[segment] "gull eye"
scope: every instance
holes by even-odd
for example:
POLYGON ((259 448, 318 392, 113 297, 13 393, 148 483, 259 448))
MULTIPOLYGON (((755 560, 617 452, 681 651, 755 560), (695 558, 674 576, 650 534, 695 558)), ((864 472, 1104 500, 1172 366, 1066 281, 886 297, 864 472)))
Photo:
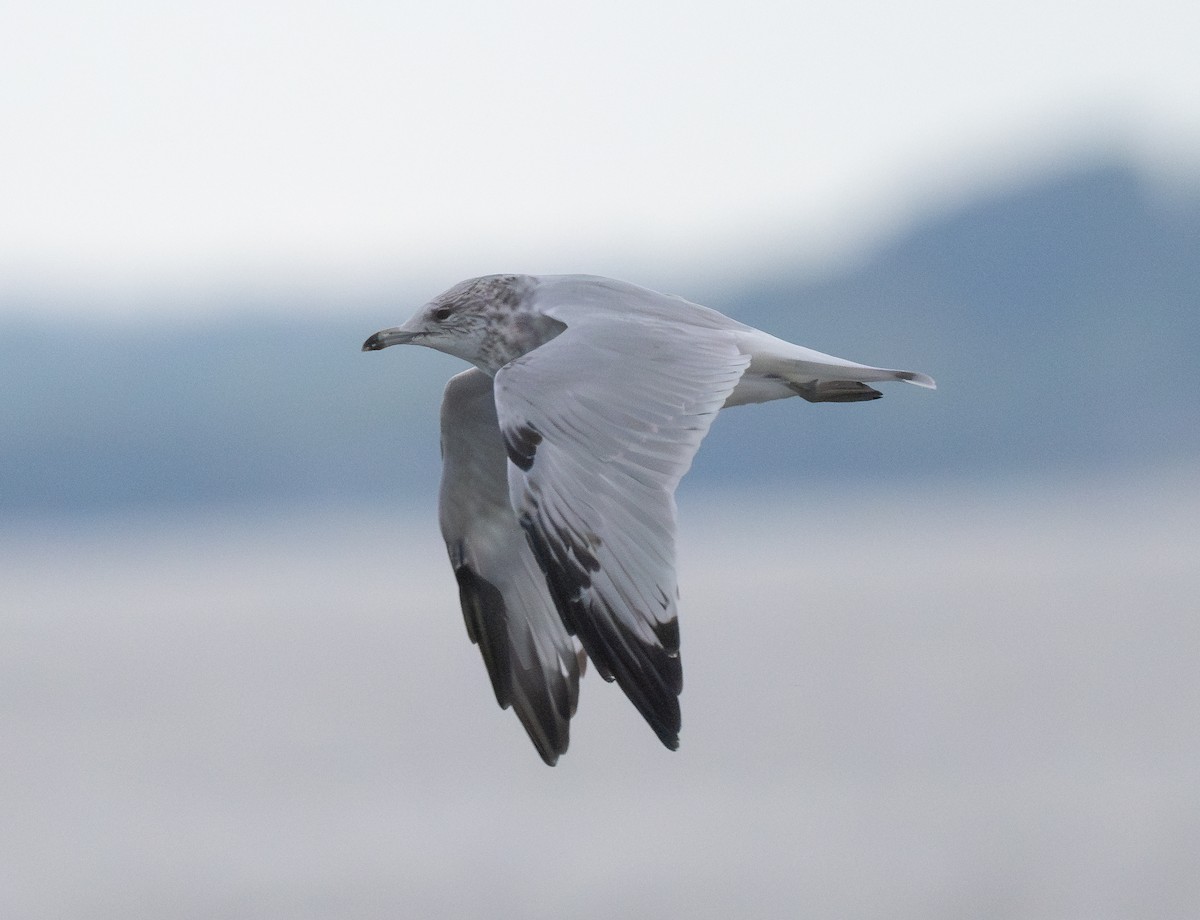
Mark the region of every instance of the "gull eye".
POLYGON ((434 319, 438 321, 444 321, 452 315, 452 311, 450 307, 444 306, 437 309, 433 314, 434 319))

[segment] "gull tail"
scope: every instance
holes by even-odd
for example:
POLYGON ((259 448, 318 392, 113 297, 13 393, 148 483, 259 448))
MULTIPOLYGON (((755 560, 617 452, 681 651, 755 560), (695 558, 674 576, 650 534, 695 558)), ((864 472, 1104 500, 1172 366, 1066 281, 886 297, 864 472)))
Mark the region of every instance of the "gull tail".
POLYGON ((809 402, 854 402, 878 399, 882 394, 869 383, 900 381, 935 390, 935 380, 923 373, 864 365, 793 344, 757 330, 749 330, 741 336, 739 347, 751 357, 751 363, 725 405, 730 406, 761 402, 798 395, 809 402))
MULTIPOLYGON (((924 388, 936 389, 936 383, 926 375, 915 372, 866 367, 856 373, 851 368, 848 374, 856 379, 816 380, 806 379, 799 381, 785 379, 789 388, 802 398, 810 402, 855 402, 880 398, 884 394, 865 383, 864 380, 881 381, 895 380, 908 382, 924 388)), ((848 370, 843 368, 835 373, 846 375, 848 370)), ((804 374, 812 371, 807 367, 804 374)))

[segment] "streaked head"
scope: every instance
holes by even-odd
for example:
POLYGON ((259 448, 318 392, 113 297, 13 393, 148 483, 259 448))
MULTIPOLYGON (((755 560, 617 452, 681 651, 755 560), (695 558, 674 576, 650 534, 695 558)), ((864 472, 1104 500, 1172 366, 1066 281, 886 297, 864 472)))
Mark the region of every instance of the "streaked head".
POLYGON ((525 296, 536 284, 535 278, 523 275, 493 275, 466 280, 454 286, 428 303, 403 325, 380 330, 368 338, 361 348, 365 351, 375 351, 397 344, 418 344, 464 359, 492 374, 504 364, 550 337, 539 333, 539 324, 524 310, 525 296))
POLYGON ((403 325, 382 330, 371 336, 363 345, 363 351, 379 350, 395 344, 418 344, 473 361, 484 342, 489 326, 500 311, 513 309, 515 299, 513 289, 517 276, 498 275, 472 279, 457 284, 428 303, 403 325))

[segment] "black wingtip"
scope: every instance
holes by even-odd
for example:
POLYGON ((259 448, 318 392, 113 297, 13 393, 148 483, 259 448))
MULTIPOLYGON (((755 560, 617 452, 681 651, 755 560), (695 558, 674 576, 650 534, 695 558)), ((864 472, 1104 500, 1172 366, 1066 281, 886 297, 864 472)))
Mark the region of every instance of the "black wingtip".
POLYGON ((662 743, 668 750, 675 751, 679 750, 679 737, 677 733, 658 733, 658 737, 662 743))
POLYGON ((654 704, 654 709, 644 708, 635 701, 635 705, 639 710, 648 724, 666 748, 673 751, 678 750, 680 742, 679 735, 681 728, 681 710, 679 704, 678 697, 674 697, 665 707, 661 701, 654 704))
POLYGON ((369 337, 362 345, 362 352, 382 350, 385 346, 381 333, 377 332, 369 337))

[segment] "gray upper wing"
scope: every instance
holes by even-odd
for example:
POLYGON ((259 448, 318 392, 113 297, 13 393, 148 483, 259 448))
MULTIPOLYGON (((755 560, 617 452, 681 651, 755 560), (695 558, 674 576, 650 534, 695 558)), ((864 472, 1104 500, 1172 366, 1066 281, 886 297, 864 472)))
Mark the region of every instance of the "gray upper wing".
POLYGON ((569 720, 575 711, 578 697, 579 663, 576 647, 564 627, 509 500, 506 454, 497 421, 492 378, 476 368, 452 377, 447 386, 441 409, 443 469, 439 506, 440 525, 459 587, 461 605, 469 636, 480 648, 500 707, 512 706, 543 759, 552 766, 569 745, 569 720))
POLYGON ((667 747, 677 747, 680 722, 678 697, 682 684, 676 604, 674 491, 716 415, 749 362, 729 331, 599 309, 591 316, 575 311, 561 335, 498 370, 494 385, 500 425, 508 456, 510 496, 566 626, 580 641, 604 678, 617 681, 667 747))

